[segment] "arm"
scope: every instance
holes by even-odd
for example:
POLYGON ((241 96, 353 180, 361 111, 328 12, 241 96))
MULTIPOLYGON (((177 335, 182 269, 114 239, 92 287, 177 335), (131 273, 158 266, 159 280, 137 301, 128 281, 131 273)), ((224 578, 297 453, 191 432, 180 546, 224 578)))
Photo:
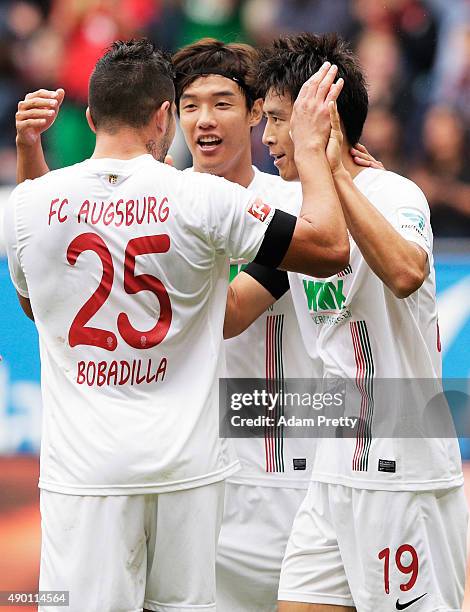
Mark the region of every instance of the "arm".
POLYGON ((22 309, 28 318, 34 321, 34 317, 28 295, 28 289, 26 279, 18 254, 18 244, 15 213, 19 196, 18 192, 24 186, 15 188, 6 204, 4 214, 4 225, 3 230, 5 243, 5 247, 8 260, 8 266, 11 279, 16 290, 17 296, 22 309))
POLYGON ((231 338, 245 331, 267 308, 275 303, 289 288, 287 273, 262 266, 251 262, 244 271, 240 272, 230 284, 228 290, 224 324, 224 339, 231 338))
POLYGON ((427 272, 427 256, 424 250, 418 245, 405 239, 395 229, 355 186, 349 172, 345 171, 335 176, 335 182, 342 204, 347 223, 352 236, 369 266, 391 291, 399 298, 406 298, 417 290, 424 282, 427 272))
POLYGON ((52 91, 42 89, 31 93, 27 94, 24 100, 19 102, 16 117, 16 123, 17 135, 16 139, 17 153, 17 184, 27 179, 34 179, 50 172, 44 156, 41 141, 41 133, 48 129, 56 119, 61 104, 64 98, 64 89, 52 91))
POLYGON ((33 321, 34 321, 34 315, 32 310, 30 301, 28 298, 24 297, 19 293, 17 291, 17 296, 22 309, 26 316, 33 321))
POLYGON ((286 270, 302 272, 314 276, 329 276, 345 268, 349 261, 349 243, 345 221, 326 154, 331 128, 328 105, 337 99, 343 86, 342 79, 333 84, 338 68, 327 63, 310 79, 305 83, 294 105, 291 123, 292 139, 295 145, 295 161, 301 182, 303 197, 302 207, 290 245, 279 267, 286 270))
POLYGON ((230 284, 228 290, 223 332, 224 339, 235 337, 244 331, 270 306, 275 303, 276 299, 260 284, 253 278, 244 272, 240 272, 237 276, 230 284))
POLYGON ((404 298, 409 296, 421 286, 426 276, 428 264, 427 255, 421 247, 413 242, 406 240, 383 216, 356 187, 350 174, 346 170, 340 160, 340 154, 342 142, 342 135, 336 106, 332 104, 331 111, 332 134, 338 143, 338 157, 333 166, 333 174, 335 186, 338 193, 349 230, 367 263, 375 273, 394 294, 397 298, 404 298))
POLYGON ((24 146, 17 141, 17 172, 16 179, 18 184, 27 179, 32 179, 40 177, 49 172, 49 168, 45 160, 40 140, 36 144, 29 146, 24 146))

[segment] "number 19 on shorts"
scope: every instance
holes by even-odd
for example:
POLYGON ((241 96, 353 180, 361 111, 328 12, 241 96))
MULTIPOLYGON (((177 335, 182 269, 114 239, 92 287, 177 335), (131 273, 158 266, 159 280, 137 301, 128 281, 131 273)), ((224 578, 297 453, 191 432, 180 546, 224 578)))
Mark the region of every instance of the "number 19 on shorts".
POLYGON ((404 592, 411 590, 416 583, 419 572, 419 563, 417 551, 414 547, 408 544, 403 544, 394 552, 390 548, 386 548, 378 553, 379 560, 383 561, 383 569, 384 589, 387 595, 390 593, 390 564, 394 563, 399 572, 409 579, 399 584, 400 590, 404 592))

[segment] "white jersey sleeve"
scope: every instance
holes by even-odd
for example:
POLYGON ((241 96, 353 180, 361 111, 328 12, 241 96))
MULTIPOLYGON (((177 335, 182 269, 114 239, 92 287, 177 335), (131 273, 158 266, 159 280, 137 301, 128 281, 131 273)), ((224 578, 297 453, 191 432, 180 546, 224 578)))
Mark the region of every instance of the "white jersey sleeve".
POLYGON ((205 197, 206 207, 206 218, 208 239, 218 254, 224 254, 229 256, 233 259, 244 259, 250 261, 255 257, 261 244, 266 230, 275 212, 274 208, 238 185, 217 177, 204 175, 209 187, 209 198, 205 197))
POLYGON ((391 219, 392 224, 404 238, 417 244, 426 252, 428 256, 431 254, 433 241, 430 220, 430 212, 428 203, 422 191, 414 184, 406 180, 401 183, 394 218, 391 219))
POLYGON ((26 279, 20 261, 16 227, 16 215, 15 213, 18 199, 19 199, 24 188, 24 184, 21 184, 13 191, 6 206, 4 216, 4 235, 8 260, 8 264, 11 278, 17 292, 23 297, 28 298, 29 296, 26 279))
POLYGON ((430 219, 430 210, 425 195, 417 185, 404 177, 399 176, 391 172, 383 172, 381 178, 382 190, 372 189, 369 199, 382 213, 391 224, 400 234, 404 238, 419 245, 429 257, 432 253, 433 240, 430 219), (384 198, 384 185, 389 187, 384 198))

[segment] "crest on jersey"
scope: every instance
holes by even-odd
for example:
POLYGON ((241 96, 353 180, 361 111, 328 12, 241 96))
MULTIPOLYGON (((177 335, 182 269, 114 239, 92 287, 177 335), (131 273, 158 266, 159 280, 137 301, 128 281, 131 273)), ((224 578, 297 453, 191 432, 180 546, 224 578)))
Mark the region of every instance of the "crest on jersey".
POLYGON ((260 198, 257 198, 251 205, 247 212, 249 213, 257 219, 262 222, 266 221, 271 211, 271 207, 263 202, 260 198))
POLYGON ((108 176, 108 180, 110 184, 116 184, 118 179, 118 176, 115 174, 109 174, 108 176))

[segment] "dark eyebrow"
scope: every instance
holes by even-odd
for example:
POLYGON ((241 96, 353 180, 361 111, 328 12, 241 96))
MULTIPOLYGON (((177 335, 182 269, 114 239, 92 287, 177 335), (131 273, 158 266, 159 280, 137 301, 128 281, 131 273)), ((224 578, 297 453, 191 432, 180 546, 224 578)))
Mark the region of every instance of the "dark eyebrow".
MULTIPOLYGON (((222 90, 211 94, 212 97, 235 97, 236 94, 234 92, 222 90)), ((196 95, 192 94, 183 93, 180 98, 181 102, 182 101, 186 99, 197 97, 196 95)))
POLYGON ((220 91, 213 94, 212 93, 212 97, 235 97, 236 94, 234 92, 228 91, 220 91))
POLYGON ((266 111, 263 113, 267 116, 275 116, 280 118, 284 118, 286 117, 286 113, 283 111, 278 109, 274 109, 272 110, 266 111))

